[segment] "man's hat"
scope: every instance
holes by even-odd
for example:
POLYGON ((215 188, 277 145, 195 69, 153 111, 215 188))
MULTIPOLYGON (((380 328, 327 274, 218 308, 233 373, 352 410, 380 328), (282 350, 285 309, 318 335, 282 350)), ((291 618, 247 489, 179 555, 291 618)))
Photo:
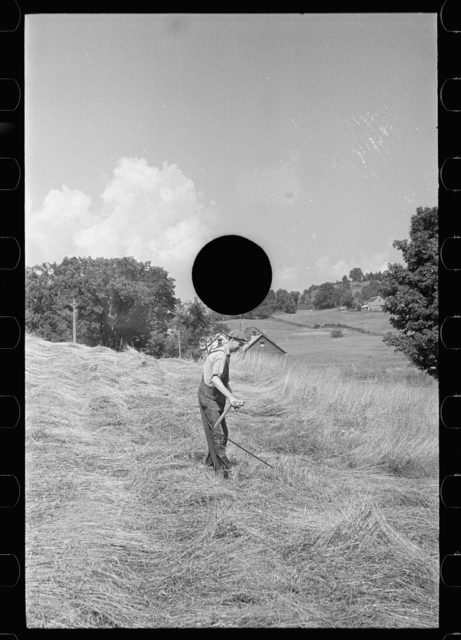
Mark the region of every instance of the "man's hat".
POLYGON ((247 339, 243 331, 237 330, 233 330, 229 332, 228 337, 230 340, 231 338, 242 341, 247 342, 247 339))

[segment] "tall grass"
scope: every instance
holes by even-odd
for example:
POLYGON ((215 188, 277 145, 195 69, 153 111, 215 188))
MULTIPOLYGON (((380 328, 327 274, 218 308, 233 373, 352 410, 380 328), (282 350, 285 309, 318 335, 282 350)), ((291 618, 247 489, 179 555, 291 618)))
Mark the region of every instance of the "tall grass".
MULTIPOLYGON (((437 485, 422 438, 416 450, 415 469, 391 467, 388 460, 398 461, 398 423, 403 441, 408 420, 397 421, 391 403, 408 417, 422 399, 413 388, 405 403, 405 389, 348 381, 331 371, 292 370, 286 363, 235 359, 231 366, 233 391, 247 399, 244 410, 229 415, 230 436, 253 447, 275 467, 268 468, 229 444, 233 478, 226 482, 202 465, 206 445, 196 400, 201 365, 176 359, 158 361, 131 350, 125 353, 28 338, 26 346, 26 609, 28 626, 53 628, 132 627, 437 627, 438 562, 437 557, 437 485), (342 429, 352 431, 345 421, 349 412, 355 421, 361 416, 361 431, 335 441, 342 429), (386 407, 379 424, 369 424, 367 419, 386 407), (382 435, 377 449, 369 439, 382 435)), ((431 423, 431 400, 428 396, 418 413, 431 423)), ((429 423, 423 431, 432 438, 429 423)))
POLYGON ((283 419, 276 422, 266 432, 267 444, 276 450, 294 453, 314 454, 321 458, 336 457, 353 466, 382 466, 397 474, 416 476, 436 475, 438 466, 437 411, 437 390, 435 384, 408 388, 400 383, 364 381, 348 378, 338 368, 312 369, 307 360, 276 359, 248 353, 245 358, 239 358, 238 371, 250 385, 249 393, 256 396, 249 409, 255 414, 283 415, 283 419))

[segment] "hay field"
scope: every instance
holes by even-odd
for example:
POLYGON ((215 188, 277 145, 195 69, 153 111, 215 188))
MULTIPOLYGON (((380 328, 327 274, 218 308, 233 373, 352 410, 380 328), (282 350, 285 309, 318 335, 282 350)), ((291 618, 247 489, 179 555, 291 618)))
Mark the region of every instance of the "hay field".
POLYGON ((366 311, 355 311, 339 312, 335 309, 313 310, 306 310, 300 309, 294 314, 276 313, 274 317, 282 320, 312 327, 316 324, 321 325, 333 323, 339 323, 360 329, 384 335, 388 331, 395 331, 389 320, 389 313, 366 311))
MULTIPOLYGON (((371 335, 346 328, 342 328, 343 338, 331 338, 331 328, 310 328, 316 324, 322 325, 335 322, 348 324, 354 320, 349 320, 349 315, 361 316, 361 312, 341 313, 331 310, 325 311, 300 311, 295 314, 287 314, 266 319, 237 319, 225 320, 230 329, 238 328, 257 327, 286 351, 288 360, 303 360, 311 369, 339 368, 344 375, 358 379, 377 379, 387 382, 397 381, 418 386, 426 384, 427 376, 414 368, 405 356, 384 343, 381 335, 371 335), (307 318, 309 322, 302 323, 307 318)), ((368 316, 377 317, 385 314, 369 312, 368 316)), ((378 318, 377 323, 382 323, 386 321, 378 318)), ((379 331, 379 326, 374 326, 373 330, 379 331)))
POLYGON ((272 464, 273 470, 229 444, 229 456, 234 465, 231 480, 221 479, 201 464, 206 445, 196 400, 201 364, 176 359, 156 360, 134 351, 116 353, 106 348, 48 342, 29 335, 26 344, 26 610, 28 627, 66 628, 121 627, 382 627, 387 628, 438 627, 438 509, 437 386, 422 387, 354 380, 343 376, 338 369, 313 370, 302 362, 265 362, 257 358, 233 358, 230 379, 235 392, 247 399, 244 409, 229 415, 230 436, 272 464))

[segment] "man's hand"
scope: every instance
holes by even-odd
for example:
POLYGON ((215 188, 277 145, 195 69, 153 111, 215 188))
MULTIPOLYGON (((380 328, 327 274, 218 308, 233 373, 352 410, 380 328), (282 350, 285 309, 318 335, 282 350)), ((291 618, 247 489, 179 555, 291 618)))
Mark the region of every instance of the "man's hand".
POLYGON ((223 383, 216 373, 212 378, 212 382, 213 386, 221 392, 227 398, 226 402, 229 402, 230 406, 236 409, 243 407, 244 401, 240 399, 233 395, 230 391, 223 383))
POLYGON ((244 406, 244 400, 240 399, 235 396, 231 395, 229 398, 229 401, 231 405, 234 409, 238 409, 244 406))

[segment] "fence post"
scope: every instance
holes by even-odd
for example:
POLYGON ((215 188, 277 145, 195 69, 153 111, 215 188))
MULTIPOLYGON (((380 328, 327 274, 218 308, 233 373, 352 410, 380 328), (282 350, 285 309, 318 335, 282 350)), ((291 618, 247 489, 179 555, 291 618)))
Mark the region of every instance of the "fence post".
POLYGON ((72 319, 73 317, 73 340, 72 338, 73 343, 77 343, 76 330, 77 310, 77 305, 74 297, 71 307, 72 305, 73 314, 72 319))

